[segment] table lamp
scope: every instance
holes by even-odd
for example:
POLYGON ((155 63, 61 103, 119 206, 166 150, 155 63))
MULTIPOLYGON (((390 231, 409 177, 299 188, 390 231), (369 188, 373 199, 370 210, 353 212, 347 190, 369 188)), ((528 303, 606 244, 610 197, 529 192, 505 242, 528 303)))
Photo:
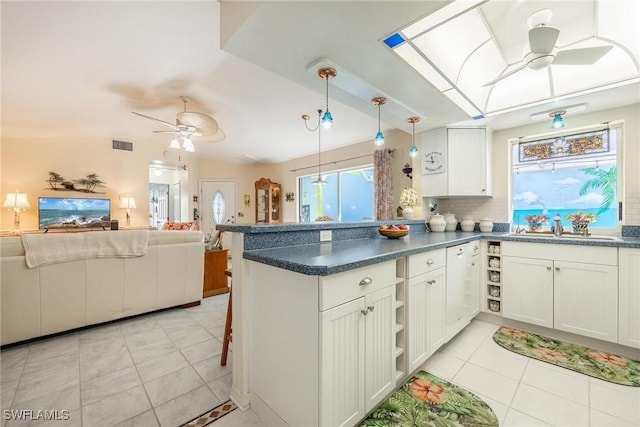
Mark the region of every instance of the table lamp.
POLYGON ((130 226, 130 213, 132 209, 136 209, 136 204, 134 198, 130 196, 123 196, 121 199, 120 207, 121 209, 125 209, 126 215, 126 222, 127 226, 130 226))
POLYGON ((414 213, 413 206, 419 205, 420 201, 416 191, 414 188, 404 188, 401 194, 399 203, 403 208, 403 217, 406 219, 413 219, 414 213))
POLYGON ((32 208, 25 193, 19 193, 16 189, 16 193, 7 193, 6 198, 2 206, 14 211, 14 227, 13 234, 20 234, 20 212, 27 209, 32 208))

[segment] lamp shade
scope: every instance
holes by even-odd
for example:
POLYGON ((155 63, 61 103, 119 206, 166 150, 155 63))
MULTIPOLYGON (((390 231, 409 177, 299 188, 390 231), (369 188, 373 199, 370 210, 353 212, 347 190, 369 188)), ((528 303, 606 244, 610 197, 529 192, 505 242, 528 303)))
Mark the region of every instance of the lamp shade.
POLYGON ((27 209, 32 208, 25 193, 20 193, 16 192, 14 193, 7 193, 6 198, 3 204, 3 207, 11 209, 27 209))
POLYGON ((126 196, 121 198, 120 208, 123 209, 136 209, 136 204, 134 198, 129 196, 126 196))
POLYGON ((551 128, 556 129, 563 128, 564 126, 564 122, 562 116, 563 115, 558 114, 553 117, 551 128))
POLYGON ((417 205, 420 203, 418 195, 414 188, 406 188, 402 190, 399 203, 402 206, 410 206, 412 207, 417 205))

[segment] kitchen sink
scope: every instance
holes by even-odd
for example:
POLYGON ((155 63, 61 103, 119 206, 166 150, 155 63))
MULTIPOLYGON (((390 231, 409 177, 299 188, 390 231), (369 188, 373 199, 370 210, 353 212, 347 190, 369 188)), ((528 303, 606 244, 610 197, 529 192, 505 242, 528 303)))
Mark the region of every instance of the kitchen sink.
POLYGON ((542 233, 538 234, 534 233, 522 233, 518 234, 512 232, 507 235, 511 237, 532 238, 562 239, 563 240, 577 240, 600 241, 622 241, 621 237, 610 235, 592 235, 585 236, 574 234, 564 234, 560 236, 556 236, 550 233, 542 233))

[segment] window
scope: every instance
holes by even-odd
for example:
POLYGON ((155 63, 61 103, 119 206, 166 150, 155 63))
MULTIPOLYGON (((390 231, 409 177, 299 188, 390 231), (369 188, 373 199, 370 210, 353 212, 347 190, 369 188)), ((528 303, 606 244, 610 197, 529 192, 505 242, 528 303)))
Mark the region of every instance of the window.
POLYGON ((527 218, 534 215, 546 215, 547 219, 542 225, 552 226, 556 213, 560 215, 564 229, 569 231, 573 228, 568 216, 575 213, 590 214, 594 220, 589 224, 590 229, 598 228, 602 231, 616 231, 619 227, 619 217, 618 206, 620 182, 618 143, 622 130, 621 125, 610 128, 568 133, 541 138, 529 138, 525 141, 513 141, 511 148, 512 164, 512 223, 527 227, 527 218))
POLYGON ((355 221, 372 220, 374 216, 374 170, 372 165, 364 167, 328 173, 323 175, 328 184, 322 185, 315 185, 311 183, 317 178, 317 174, 299 178, 299 204, 300 222, 311 222, 323 217, 327 220, 334 220, 346 222, 355 221))
POLYGON ((216 191, 212 198, 211 206, 212 212, 211 216, 213 219, 215 224, 222 224, 224 220, 225 216, 226 203, 224 197, 220 191, 216 191))

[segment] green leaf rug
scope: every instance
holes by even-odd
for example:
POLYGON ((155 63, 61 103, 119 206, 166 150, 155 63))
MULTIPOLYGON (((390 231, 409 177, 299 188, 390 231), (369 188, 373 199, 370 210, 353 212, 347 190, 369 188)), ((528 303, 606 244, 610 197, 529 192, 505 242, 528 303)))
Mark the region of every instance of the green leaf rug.
POLYGON ((532 333, 502 326, 497 330, 493 337, 495 342, 506 349, 522 355, 546 362, 606 381, 622 385, 633 386, 640 386, 640 361, 635 360, 559 340, 553 339, 532 333))
POLYGON ((370 416, 361 422, 360 426, 380 426, 415 427, 420 426, 451 427, 462 426, 467 427, 498 426, 498 420, 495 414, 487 404, 472 393, 424 371, 419 371, 409 380, 376 408, 370 416))

